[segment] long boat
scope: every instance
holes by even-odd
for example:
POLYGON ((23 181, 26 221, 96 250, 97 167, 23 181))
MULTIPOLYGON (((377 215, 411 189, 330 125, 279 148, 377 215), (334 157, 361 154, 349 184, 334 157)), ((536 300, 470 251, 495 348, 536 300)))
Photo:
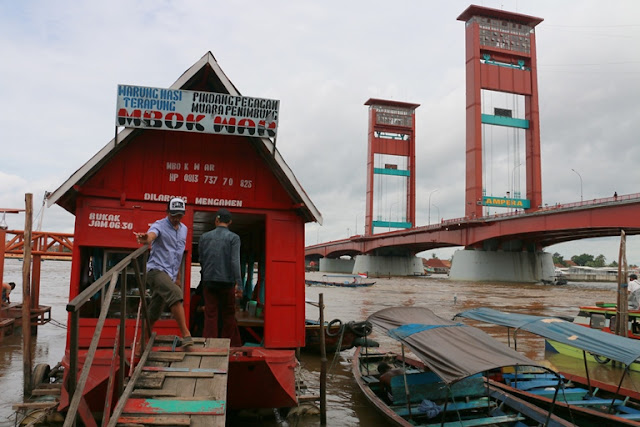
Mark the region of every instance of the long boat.
MULTIPOLYGON (((517 333, 522 330, 545 338, 548 349, 572 349, 574 356, 580 355, 585 362, 586 377, 573 377, 571 384, 563 383, 557 400, 553 404, 557 413, 566 418, 584 417, 586 425, 640 425, 640 402, 637 395, 621 387, 622 381, 627 373, 640 357, 640 342, 627 338, 589 328, 558 318, 504 312, 484 307, 469 310, 459 313, 454 317, 461 317, 487 323, 513 328, 514 345, 517 345, 517 333), (594 386, 589 374, 587 361, 595 356, 617 361, 625 366, 617 387, 609 387, 609 391, 594 386), (592 418, 606 416, 606 423, 600 422, 592 418)), ((521 378, 520 384, 514 388, 520 389, 519 395, 523 398, 543 406, 550 405, 549 392, 541 383, 525 385, 521 378)), ((528 378, 528 380, 538 380, 541 378, 528 378)))
MULTIPOLYGON (((339 319, 335 319, 329 322, 325 322, 325 348, 327 353, 332 352, 348 350, 358 345, 366 345, 371 347, 375 347, 379 344, 365 337, 370 331, 371 326, 365 322, 349 322, 343 323, 339 319)), ((305 351, 319 354, 321 346, 320 341, 321 339, 320 324, 317 320, 306 319, 305 324, 305 345, 303 349, 305 351)))
POLYGON ((554 375, 553 371, 549 370, 494 339, 479 329, 440 318, 425 307, 392 307, 377 312, 366 319, 402 344, 402 354, 376 352, 372 353, 359 347, 353 357, 352 368, 356 382, 366 397, 376 409, 395 425, 404 426, 458 425, 465 426, 496 425, 531 425, 568 426, 572 424, 535 405, 524 401, 508 391, 494 387, 489 380, 492 376, 500 375, 503 369, 530 366, 554 375), (379 375, 378 366, 383 362, 402 372, 387 380, 379 375), (405 357, 405 345, 419 360, 405 357))
POLYGON ((376 281, 364 281, 365 277, 358 275, 345 275, 334 274, 330 275, 323 275, 323 279, 319 280, 305 279, 305 284, 313 286, 324 286, 347 287, 366 287, 374 285, 376 281))
MULTIPOLYGON (((591 328, 600 330, 611 333, 611 325, 615 324, 615 320, 617 315, 617 303, 596 302, 596 304, 591 306, 580 306, 578 315, 575 317, 574 322, 591 328)), ((628 338, 636 339, 640 339, 640 310, 628 310, 628 338)))

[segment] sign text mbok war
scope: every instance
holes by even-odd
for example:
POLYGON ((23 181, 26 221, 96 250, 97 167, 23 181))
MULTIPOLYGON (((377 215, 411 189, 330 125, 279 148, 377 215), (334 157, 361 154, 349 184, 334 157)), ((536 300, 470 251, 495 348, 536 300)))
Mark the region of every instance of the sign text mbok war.
POLYGON ((147 128, 233 135, 275 137, 277 131, 279 100, 255 98, 208 92, 134 86, 118 85, 116 126, 147 128))

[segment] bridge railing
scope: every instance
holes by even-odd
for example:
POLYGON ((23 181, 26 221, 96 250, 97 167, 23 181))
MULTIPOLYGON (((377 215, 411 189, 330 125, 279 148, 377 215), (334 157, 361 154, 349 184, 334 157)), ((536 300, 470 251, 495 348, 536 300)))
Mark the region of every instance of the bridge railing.
MULTIPOLYGON (((546 212, 554 210, 561 210, 579 207, 591 206, 615 202, 636 200, 640 199, 640 192, 626 195, 615 195, 611 197, 592 199, 575 202, 540 206, 536 212, 546 212)), ((448 225, 464 223, 472 221, 483 221, 529 214, 529 213, 523 210, 513 210, 513 211, 479 217, 468 217, 468 216, 450 219, 442 219, 439 223, 431 224, 424 226, 418 226, 408 230, 387 232, 397 234, 403 231, 410 231, 438 229, 448 225)), ((306 248, 312 248, 317 245, 323 247, 333 244, 340 244, 358 238, 366 237, 361 235, 357 235, 346 238, 315 245, 310 245, 306 248)), ((388 233, 378 233, 374 236, 380 237, 388 233)))

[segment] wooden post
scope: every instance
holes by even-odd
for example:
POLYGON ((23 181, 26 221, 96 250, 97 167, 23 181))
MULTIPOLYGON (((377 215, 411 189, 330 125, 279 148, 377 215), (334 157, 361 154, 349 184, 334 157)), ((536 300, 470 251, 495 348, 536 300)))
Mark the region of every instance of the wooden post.
POLYGON ((407 381, 406 368, 407 370, 405 363, 405 356, 404 343, 401 344, 402 358, 403 366, 402 371, 403 369, 403 375, 405 391, 406 400, 406 404, 408 411, 408 415, 410 422, 412 419, 411 402, 409 389, 407 381))
POLYGON ((30 285, 31 258, 32 224, 32 194, 28 192, 25 196, 25 204, 26 208, 25 215, 24 238, 23 265, 22 271, 23 275, 22 326, 23 344, 23 376, 24 380, 23 389, 23 398, 25 401, 30 397, 32 389, 32 363, 31 340, 30 328, 31 324, 31 308, 30 285))
MULTIPOLYGON (((41 274, 42 255, 37 254, 33 256, 32 268, 31 285, 31 306, 36 309, 39 309, 40 280, 41 274)), ((31 332, 32 335, 36 336, 38 331, 38 326, 36 321, 35 325, 32 321, 31 332)))
POLYGON ((0 226, 0 283, 5 281, 4 280, 3 276, 4 268, 5 253, 6 241, 6 229, 2 226, 0 226))
POLYGON ((77 386, 77 376, 79 364, 79 359, 78 355, 79 349, 79 311, 73 311, 70 316, 70 329, 69 368, 67 389, 70 400, 73 396, 77 386))
POLYGON ((320 327, 320 339, 321 361, 320 388, 320 425, 326 425, 326 367, 327 363, 325 341, 325 335, 324 312, 323 293, 319 293, 320 327))
MULTIPOLYGON (((125 341, 126 323, 127 315, 126 311, 127 283, 126 271, 128 267, 125 267, 120 273, 120 283, 121 311, 119 335, 119 349, 118 353, 119 357, 118 388, 118 396, 121 396, 125 386, 125 377, 126 379, 125 370, 126 363, 125 352, 125 341)), ((135 347, 130 350, 135 353, 135 347)))
POLYGON ((616 310, 616 315, 615 334, 626 337, 628 336, 628 271, 626 255, 626 234, 622 229, 620 244, 618 266, 618 290, 616 310))

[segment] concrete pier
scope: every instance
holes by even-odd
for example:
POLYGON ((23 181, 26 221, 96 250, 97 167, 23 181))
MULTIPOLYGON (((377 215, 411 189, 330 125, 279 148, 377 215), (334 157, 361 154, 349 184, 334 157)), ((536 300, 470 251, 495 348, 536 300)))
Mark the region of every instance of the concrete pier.
POLYGON ((555 270, 551 254, 543 252, 516 252, 469 250, 458 250, 454 254, 449 277, 454 280, 481 281, 529 282, 553 281, 555 270))
POLYGON ((422 259, 414 256, 387 256, 359 255, 354 259, 337 259, 321 258, 319 261, 319 271, 323 272, 327 272, 351 274, 366 273, 371 276, 412 276, 424 274, 424 268, 422 263, 422 259))
POLYGON ((355 261, 354 259, 341 259, 319 258, 319 272, 329 272, 336 273, 353 274, 355 261))
POLYGON ((412 276, 424 274, 424 267, 422 263, 422 259, 414 256, 385 256, 363 255, 358 255, 355 260, 355 264, 353 270, 353 274, 362 273, 367 273, 371 276, 412 276))

